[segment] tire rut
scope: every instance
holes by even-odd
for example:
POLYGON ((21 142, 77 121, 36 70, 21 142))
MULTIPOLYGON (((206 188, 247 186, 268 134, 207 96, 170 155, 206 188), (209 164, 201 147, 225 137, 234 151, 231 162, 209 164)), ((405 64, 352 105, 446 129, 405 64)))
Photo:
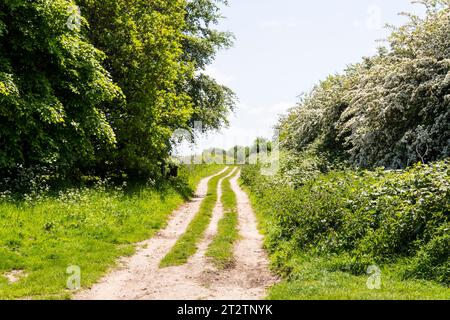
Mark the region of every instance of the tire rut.
POLYGON ((139 248, 134 256, 121 259, 119 268, 111 272, 90 289, 82 291, 74 296, 74 299, 85 300, 202 300, 206 299, 219 300, 225 299, 240 300, 255 300, 264 298, 267 287, 275 283, 276 279, 268 270, 268 260, 263 248, 263 238, 257 230, 257 222, 247 196, 238 183, 239 174, 230 180, 233 190, 236 194, 238 202, 239 230, 240 238, 236 243, 234 252, 236 263, 231 269, 223 270, 217 270, 204 254, 217 231, 217 225, 223 215, 223 209, 220 200, 222 191, 220 182, 235 173, 235 169, 218 183, 218 199, 209 225, 195 255, 191 257, 185 265, 159 269, 159 263, 185 231, 187 227, 198 211, 207 191, 207 184, 210 179, 224 172, 227 168, 222 171, 201 181, 196 192, 197 196, 190 202, 183 205, 172 214, 166 228, 156 234, 153 238, 139 244, 139 248))

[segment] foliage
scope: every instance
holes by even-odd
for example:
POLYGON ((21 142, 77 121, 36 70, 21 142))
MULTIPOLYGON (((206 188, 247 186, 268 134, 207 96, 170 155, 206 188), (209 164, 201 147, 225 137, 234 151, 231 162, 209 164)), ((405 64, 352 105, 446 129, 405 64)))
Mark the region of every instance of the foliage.
POLYGON ((7 0, 0 3, 0 169, 3 175, 7 174, 7 169, 16 169, 18 164, 28 167, 43 165, 65 169, 92 160, 99 148, 114 146, 117 138, 100 105, 121 98, 120 89, 113 83, 109 74, 101 65, 106 56, 84 39, 77 25, 72 26, 67 23, 75 15, 83 26, 86 22, 78 16, 76 11, 68 10, 76 5, 70 0, 44 1, 7 0))
POLYGON ((410 271, 405 275, 440 281, 448 285, 450 251, 447 245, 450 226, 449 216, 450 210, 450 164, 446 162, 439 162, 429 165, 418 165, 404 171, 332 171, 327 174, 321 174, 305 183, 296 189, 275 179, 269 179, 260 175, 257 167, 247 167, 243 170, 242 179, 255 196, 269 221, 267 243, 270 251, 279 257, 279 267, 283 266, 284 261, 292 254, 299 251, 322 255, 345 255, 349 258, 339 262, 335 267, 349 269, 356 273, 364 272, 368 265, 375 263, 389 263, 405 258, 410 260, 410 271))
POLYGON ((158 0, 129 2, 124 0, 116 1, 78 0, 83 13, 92 26, 86 34, 94 44, 108 55, 105 66, 122 89, 126 97, 126 104, 120 109, 105 105, 118 137, 118 151, 104 155, 101 165, 105 162, 113 169, 122 169, 137 177, 157 175, 160 167, 171 151, 171 138, 174 130, 188 127, 195 121, 202 121, 204 130, 217 129, 226 123, 226 118, 234 103, 232 91, 204 75, 197 72, 210 63, 217 50, 228 45, 229 35, 212 30, 210 25, 218 22, 217 13, 218 9, 213 1, 187 1, 183 0, 169 1, 158 0), (200 2, 208 6, 200 9, 200 2))
POLYGON ((200 74, 191 79, 188 89, 188 93, 192 101, 194 110, 189 122, 189 129, 195 128, 195 123, 201 122, 202 128, 202 133, 212 130, 217 130, 229 124, 228 119, 229 112, 233 110, 236 98, 234 92, 229 88, 219 84, 212 78, 204 74, 200 74))
POLYGON ((220 5, 227 5, 227 0, 189 0, 186 5, 186 20, 183 43, 183 59, 192 64, 197 72, 187 81, 187 90, 194 108, 194 112, 190 121, 190 127, 193 128, 196 121, 201 121, 203 131, 214 130, 219 129, 223 126, 228 124, 227 118, 229 111, 234 109, 234 105, 236 98, 233 92, 228 88, 217 83, 216 80, 204 74, 204 70, 213 60, 219 50, 229 48, 233 42, 233 34, 217 30, 212 27, 221 20, 220 9, 220 5))
POLYGON ((448 31, 450 27, 450 8, 447 0, 427 0, 422 2, 429 7, 425 18, 409 15, 411 21, 399 28, 395 28, 389 38, 390 49, 380 48, 378 55, 366 59, 362 62, 348 67, 343 75, 333 75, 314 88, 310 94, 304 96, 297 107, 293 108, 289 114, 281 119, 279 125, 283 147, 291 151, 301 152, 309 148, 311 144, 319 144, 318 152, 324 152, 332 156, 333 161, 348 160, 352 165, 365 168, 374 168, 380 166, 395 169, 404 168, 420 161, 424 163, 446 158, 450 155, 450 102, 448 93, 450 86, 450 37, 448 31))
POLYGON ((397 269, 396 265, 391 265, 385 266, 380 269, 381 275, 381 285, 380 289, 372 290, 368 288, 367 283, 370 274, 360 275, 354 275, 344 271, 332 270, 329 257, 322 257, 307 255, 297 253, 288 261, 289 265, 292 270, 289 276, 273 287, 269 291, 268 299, 273 300, 422 300, 448 300, 450 294, 448 288, 433 282, 427 281, 410 279, 406 280, 401 278, 397 273, 397 269))
POLYGON ((179 173, 179 178, 189 181, 188 182, 189 187, 194 191, 197 186, 202 178, 206 177, 211 176, 216 173, 223 169, 223 165, 211 164, 205 164, 197 165, 183 165, 179 173))
POLYGON ((228 150, 226 150, 219 148, 211 148, 203 150, 201 155, 193 156, 185 160, 196 160, 200 162, 211 164, 228 164, 232 165, 253 164, 264 159, 265 160, 272 152, 272 141, 262 137, 257 137, 251 146, 245 147, 236 145, 228 150))

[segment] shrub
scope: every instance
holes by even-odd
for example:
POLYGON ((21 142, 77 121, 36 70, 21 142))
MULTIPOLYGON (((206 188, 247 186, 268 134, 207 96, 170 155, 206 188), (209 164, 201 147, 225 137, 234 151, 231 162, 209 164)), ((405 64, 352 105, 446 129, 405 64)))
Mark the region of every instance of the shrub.
POLYGON ((419 164, 405 171, 359 171, 341 170, 318 175, 297 188, 293 188, 279 179, 269 179, 258 174, 258 167, 244 167, 242 178, 258 200, 258 205, 269 222, 267 229, 268 234, 267 245, 272 254, 280 250, 292 250, 290 253, 277 254, 277 256, 287 256, 299 251, 305 251, 321 255, 346 254, 348 258, 342 264, 356 272, 361 272, 370 263, 387 263, 406 258, 416 261, 407 275, 442 281, 448 273, 449 253, 445 245, 448 241, 450 202, 450 163, 445 161, 427 165, 419 164))
POLYGON ((355 167, 372 169, 382 166, 392 169, 401 169, 418 162, 430 162, 444 159, 450 156, 450 113, 449 109, 450 67, 450 32, 450 8, 448 0, 425 0, 419 2, 427 6, 427 15, 423 18, 410 15, 410 21, 400 28, 394 29, 389 38, 389 47, 380 49, 378 54, 348 67, 343 74, 330 76, 319 84, 308 94, 304 95, 300 102, 279 122, 281 144, 284 149, 295 152, 302 152, 317 144, 321 147, 316 151, 331 154, 335 158, 348 160, 355 167))

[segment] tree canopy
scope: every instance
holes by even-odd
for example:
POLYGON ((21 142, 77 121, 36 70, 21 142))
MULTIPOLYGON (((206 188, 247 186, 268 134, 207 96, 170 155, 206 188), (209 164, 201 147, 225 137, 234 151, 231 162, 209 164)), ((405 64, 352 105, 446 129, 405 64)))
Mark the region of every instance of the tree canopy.
POLYGON ((220 19, 220 1, 210 0, 54 0, 4 0, 0 4, 0 170, 22 167, 46 166, 71 172, 75 169, 102 173, 116 171, 144 177, 158 176, 161 166, 171 153, 171 138, 174 130, 181 128, 189 129, 195 121, 202 121, 204 130, 215 130, 227 124, 228 113, 233 109, 235 98, 233 92, 201 72, 214 58, 218 50, 230 47, 233 35, 213 29, 220 19))
MULTIPOLYGON (((106 57, 104 53, 97 49, 84 38, 80 28, 67 26, 71 16, 77 14, 74 2, 69 0, 41 1, 9 0, 0 2, 0 168, 7 169, 18 166, 55 165, 69 167, 77 163, 92 159, 100 145, 115 145, 116 135, 102 107, 106 103, 111 103, 122 96, 120 88, 115 84, 102 64, 106 57)), ((82 26, 86 22, 79 17, 82 26)))
POLYGON ((301 152, 313 146, 323 152, 346 159, 355 166, 370 168, 381 166, 394 169, 403 168, 419 161, 425 163, 450 156, 450 32, 450 6, 447 0, 427 0, 420 2, 427 6, 427 12, 425 17, 409 15, 409 22, 400 28, 394 28, 389 38, 389 48, 381 48, 376 56, 366 58, 360 63, 349 66, 343 74, 333 75, 318 85, 286 116, 282 118, 279 124, 282 143, 285 149, 301 152))

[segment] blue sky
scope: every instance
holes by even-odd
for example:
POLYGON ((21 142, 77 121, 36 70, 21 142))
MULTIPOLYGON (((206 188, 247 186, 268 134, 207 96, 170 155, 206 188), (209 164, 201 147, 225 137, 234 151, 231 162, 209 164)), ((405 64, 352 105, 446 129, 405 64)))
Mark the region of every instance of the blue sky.
MULTIPOLYGON (((362 57, 374 54, 380 43, 376 41, 384 39, 389 32, 383 27, 386 23, 398 25, 405 21, 405 17, 399 16, 399 12, 420 12, 422 8, 406 0, 229 0, 229 6, 224 8, 222 12, 226 18, 220 23, 219 29, 233 32, 236 38, 234 47, 220 53, 215 61, 205 72, 234 90, 239 99, 236 111, 230 118, 231 126, 219 132, 212 133, 200 139, 194 149, 195 152, 211 147, 230 148, 234 145, 248 145, 258 136, 271 137, 279 115, 286 113, 287 109, 296 103, 300 94, 310 90, 313 85, 330 74, 342 71, 348 64, 360 61, 362 57)), ((179 150, 185 150, 185 145, 179 150)))

